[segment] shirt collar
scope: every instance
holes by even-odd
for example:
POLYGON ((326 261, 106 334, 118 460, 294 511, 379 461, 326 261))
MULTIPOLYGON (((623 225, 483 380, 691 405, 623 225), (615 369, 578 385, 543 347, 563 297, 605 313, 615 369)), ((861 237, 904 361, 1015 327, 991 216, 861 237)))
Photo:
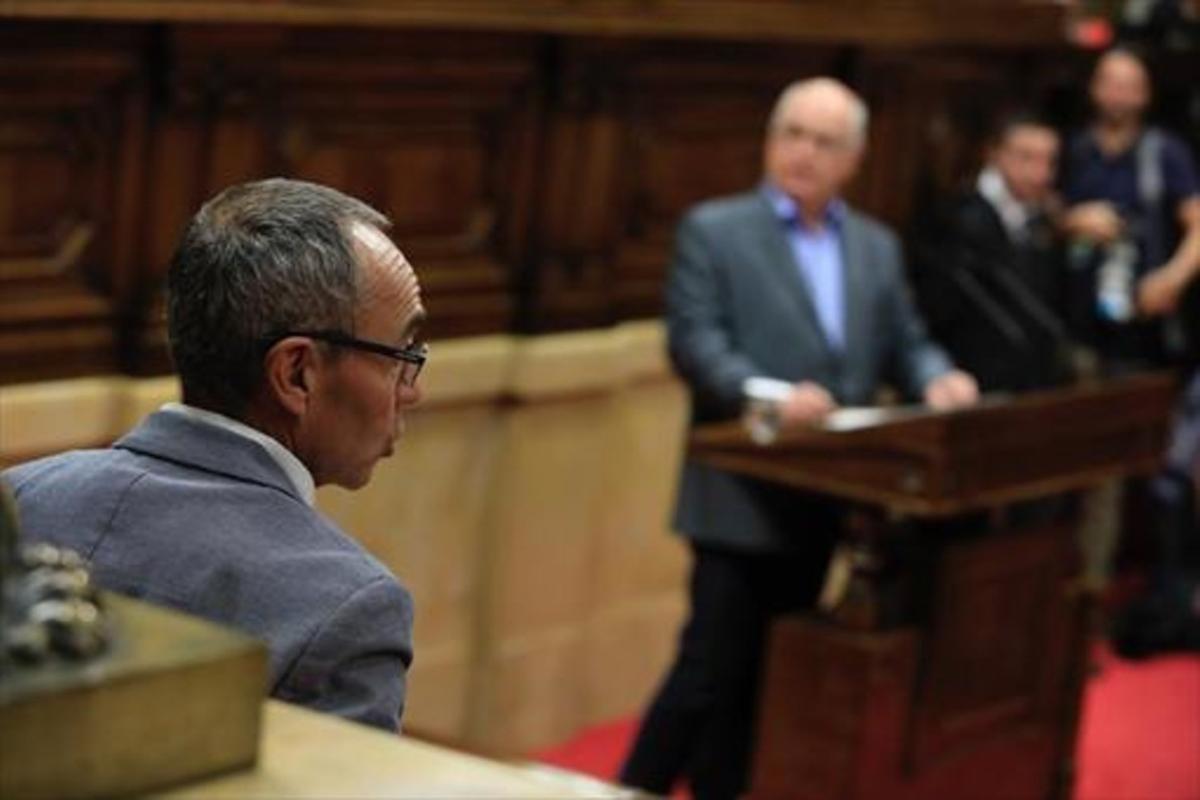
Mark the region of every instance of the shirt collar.
MULTIPOLYGON (((761 192, 771 206, 779 220, 789 225, 797 225, 803 231, 804 227, 798 225, 800 218, 798 206, 794 200, 769 181, 763 181, 761 188, 761 192)), ((848 212, 847 204, 840 198, 833 198, 826 207, 824 216, 827 226, 836 232, 841 230, 848 212)))
POLYGON ((161 407, 162 411, 180 415, 197 422, 219 428, 255 442, 263 448, 280 467, 305 503, 311 507, 315 505, 315 485, 311 474, 305 466, 294 454, 272 437, 241 422, 216 412, 179 403, 168 403, 161 407))
POLYGON ((996 168, 990 166, 982 170, 977 180, 976 187, 978 192, 994 209, 1002 221, 1005 228, 1012 237, 1019 238, 1025 233, 1025 227, 1036 212, 1036 208, 1021 202, 1013 196, 1004 178, 996 168))

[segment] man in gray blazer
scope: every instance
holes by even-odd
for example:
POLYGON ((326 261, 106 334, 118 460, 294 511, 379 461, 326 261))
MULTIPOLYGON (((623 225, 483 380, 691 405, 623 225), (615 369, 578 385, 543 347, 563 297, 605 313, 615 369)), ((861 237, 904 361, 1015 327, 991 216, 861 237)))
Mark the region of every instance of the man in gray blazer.
MULTIPOLYGON (((739 416, 747 397, 765 387, 777 398, 784 425, 815 424, 840 405, 869 404, 884 381, 939 408, 974 402, 978 392, 972 377, 955 370, 944 353, 929 340, 905 286, 900 245, 890 229, 849 207, 838 195, 860 165, 869 115, 863 102, 843 84, 824 78, 794 83, 781 96, 770 119, 765 144, 764 183, 751 193, 704 203, 691 211, 680 225, 667 291, 667 318, 671 359, 691 390, 693 424, 739 416)), ((813 606, 839 525, 839 511, 828 502, 688 461, 684 467, 674 523, 693 548, 690 618, 682 634, 678 657, 649 710, 621 777, 625 783, 664 794, 685 774, 697 799, 734 798, 745 789, 766 626, 778 614, 813 606)))
POLYGON ((415 272, 385 234, 387 219, 362 203, 323 186, 278 179, 231 187, 204 205, 186 229, 167 276, 169 338, 183 388, 183 404, 167 404, 107 450, 73 452, 18 466, 3 475, 13 486, 27 537, 76 549, 90 561, 95 579, 104 587, 234 626, 266 641, 270 651, 270 694, 279 698, 383 728, 398 730, 411 654, 411 597, 386 568, 314 508, 314 486, 331 483, 353 489, 365 485, 377 460, 390 454, 403 425, 403 411, 420 400, 416 380, 426 354, 414 337, 424 314, 415 272))

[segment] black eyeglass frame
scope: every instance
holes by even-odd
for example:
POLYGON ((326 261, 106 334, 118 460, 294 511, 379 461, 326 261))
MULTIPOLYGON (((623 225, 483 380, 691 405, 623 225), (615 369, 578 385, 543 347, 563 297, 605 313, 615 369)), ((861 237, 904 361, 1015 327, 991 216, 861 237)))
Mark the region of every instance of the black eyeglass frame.
POLYGON ((271 338, 271 344, 292 336, 311 338, 339 347, 345 347, 384 356, 414 366, 409 375, 407 370, 402 370, 401 377, 403 383, 408 386, 414 385, 428 358, 429 346, 423 342, 416 342, 404 348, 399 348, 377 341, 357 338, 335 328, 325 330, 298 330, 285 332, 271 338))

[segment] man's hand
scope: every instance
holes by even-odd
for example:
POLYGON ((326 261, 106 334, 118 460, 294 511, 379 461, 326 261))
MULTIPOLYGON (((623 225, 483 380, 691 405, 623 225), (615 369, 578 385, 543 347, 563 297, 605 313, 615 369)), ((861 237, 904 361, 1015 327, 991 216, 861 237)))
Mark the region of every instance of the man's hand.
POLYGON ((805 381, 794 385, 791 392, 779 407, 782 422, 785 426, 813 424, 820 422, 838 406, 827 390, 814 382, 805 381))
POLYGON ((979 394, 978 386, 974 378, 966 372, 955 370, 944 374, 927 384, 924 391, 924 399, 926 404, 937 410, 947 410, 972 405, 978 400, 979 394))
POLYGON ((1137 288, 1138 308, 1143 316, 1159 316, 1174 312, 1188 282, 1188 276, 1172 266, 1162 266, 1148 273, 1139 282, 1137 288))
POLYGON ((1120 236, 1123 225, 1121 218, 1112 204, 1102 201, 1091 201, 1071 207, 1066 213, 1065 226, 1070 235, 1081 237, 1100 244, 1110 244, 1120 236))

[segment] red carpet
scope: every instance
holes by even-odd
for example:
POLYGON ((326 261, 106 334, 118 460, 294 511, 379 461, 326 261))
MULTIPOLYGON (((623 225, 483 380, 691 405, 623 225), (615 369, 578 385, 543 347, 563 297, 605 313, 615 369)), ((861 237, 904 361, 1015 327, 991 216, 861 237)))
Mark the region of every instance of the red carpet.
POLYGON ((1122 661, 1107 653, 1101 656, 1102 672, 1090 682, 1081 727, 1078 755, 1080 770, 1076 785, 1075 800, 1200 800, 1200 656, 1166 656, 1143 662, 1122 661))
MULTIPOLYGON (((1144 662, 1126 662, 1104 651, 1099 654, 1100 672, 1089 684, 1080 734, 1075 800, 1200 800, 1200 656, 1168 656, 1144 662)), ((540 754, 540 761, 611 780, 615 777, 636 729, 636 720, 628 719, 590 728, 565 744, 540 754)))

